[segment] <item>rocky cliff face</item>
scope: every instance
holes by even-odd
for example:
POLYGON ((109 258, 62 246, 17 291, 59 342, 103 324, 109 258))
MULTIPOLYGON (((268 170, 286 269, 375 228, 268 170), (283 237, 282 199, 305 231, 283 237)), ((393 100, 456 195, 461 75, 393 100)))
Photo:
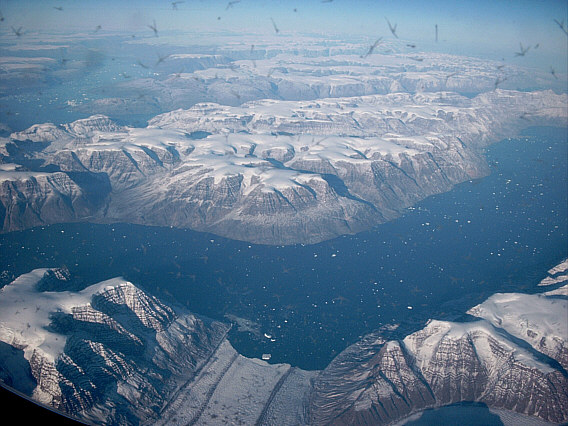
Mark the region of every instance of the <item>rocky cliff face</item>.
POLYGON ((345 350, 323 371, 308 372, 283 364, 271 364, 239 355, 226 339, 228 325, 196 317, 180 308, 172 308, 119 277, 73 292, 73 281, 66 269, 39 269, 20 277, 0 290, 0 380, 34 399, 87 422, 127 424, 228 424, 391 424, 421 410, 465 401, 475 401, 557 423, 568 421, 568 374, 563 366, 568 332, 566 286, 540 295, 496 294, 469 312, 482 318, 463 323, 432 320, 422 329, 400 340, 386 341, 376 331, 345 350))
POLYGON ((566 96, 547 92, 526 93, 498 90, 470 99, 455 94, 442 101, 434 94, 396 94, 308 101, 256 101, 237 107, 203 104, 154 117, 146 128, 120 127, 104 116, 95 116, 59 127, 48 124, 34 126, 3 140, 0 201, 4 232, 48 223, 81 220, 105 222, 113 221, 182 227, 211 232, 231 238, 269 244, 313 243, 347 233, 355 233, 396 217, 403 209, 430 195, 446 191, 457 183, 486 175, 489 170, 479 150, 489 143, 513 134, 527 122, 522 118, 530 112, 533 123, 550 124, 565 116, 566 96))
POLYGON ((34 172, 18 171, 17 165, 3 165, 4 172, 9 166, 7 173, 0 173, 0 201, 0 221, 4 230, 12 230, 25 229, 30 227, 54 223, 79 221, 91 217, 101 206, 103 201, 110 192, 111 187, 107 175, 88 172, 79 173, 45 172, 34 172))
POLYGON ((173 309, 119 277, 76 291, 69 290, 75 286, 67 269, 39 269, 20 277, 0 290, 0 378, 3 382, 39 402, 87 423, 98 424, 207 424, 215 423, 262 424, 305 424, 304 407, 311 380, 317 373, 303 371, 286 364, 271 365, 258 359, 249 359, 238 354, 226 339, 229 325, 194 316, 180 308, 173 309))
POLYGON ((228 329, 227 325, 198 318, 186 312, 176 311, 121 279, 115 279, 100 283, 78 292, 61 291, 66 285, 67 275, 58 270, 37 270, 18 278, 14 283, 3 288, 0 294, 2 309, 2 328, 0 339, 12 347, 21 350, 21 365, 29 368, 15 369, 8 365, 6 356, 0 360, 3 380, 41 402, 85 421, 112 423, 136 423, 141 419, 155 418, 179 386, 194 376, 223 340, 228 329), (26 382, 36 385, 25 387, 26 382), (28 374, 26 381, 21 379, 28 374))
POLYGON ((408 336, 401 341, 386 341, 377 334, 373 334, 345 350, 321 374, 315 382, 310 405, 310 424, 389 424, 425 408, 441 406, 464 401, 482 402, 491 407, 502 408, 537 417, 553 423, 561 423, 568 420, 568 375, 563 365, 565 352, 556 349, 565 347, 568 335, 565 322, 568 306, 565 299, 542 295, 505 294, 494 296, 469 312, 490 319, 491 323, 485 320, 460 323, 431 320, 425 328, 408 336), (531 327, 535 331, 513 334, 513 323, 520 326, 526 314, 532 318, 531 327), (523 309, 531 305, 528 315, 523 309), (548 342, 554 342, 554 350, 548 350, 552 345, 548 342), (499 318, 511 319, 499 322, 499 318))

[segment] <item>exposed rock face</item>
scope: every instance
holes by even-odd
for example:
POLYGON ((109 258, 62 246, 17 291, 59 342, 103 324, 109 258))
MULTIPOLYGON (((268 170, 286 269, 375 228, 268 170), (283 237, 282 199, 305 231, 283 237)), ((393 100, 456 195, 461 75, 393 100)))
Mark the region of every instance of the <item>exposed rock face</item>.
MULTIPOLYGON (((377 335, 371 335, 345 350, 320 375, 315 382, 311 400, 309 422, 313 424, 389 424, 424 408, 441 406, 464 401, 484 402, 491 407, 502 408, 537 417, 550 422, 559 423, 568 421, 568 374, 562 366, 564 353, 556 348, 564 348, 568 337, 565 328, 566 300, 536 295, 509 294, 494 296, 470 312, 493 318, 523 318, 525 312, 523 308, 529 305, 538 307, 531 310, 533 328, 540 331, 540 345, 533 344, 533 351, 527 343, 534 342, 535 335, 527 333, 517 339, 509 334, 509 327, 499 328, 484 320, 464 323, 430 321, 425 328, 408 336, 401 341, 385 341, 377 335), (556 325, 549 326, 548 316, 556 318, 556 325), (555 350, 547 350, 551 341, 556 343, 555 350), (506 299, 505 309, 495 304, 506 299)), ((513 321, 499 324, 517 324, 513 321)))
POLYGON ((95 116, 59 127, 49 124, 37 125, 4 139, 0 194, 2 230, 9 231, 48 223, 81 220, 100 222, 123 221, 133 223, 182 227, 211 232, 230 238, 268 244, 313 243, 348 233, 355 233, 396 217, 403 209, 430 195, 446 191, 459 182, 487 175, 488 169, 479 148, 511 134, 527 123, 521 117, 530 110, 532 124, 553 124, 559 118, 565 118, 566 96, 547 92, 526 93, 497 90, 470 99, 454 94, 441 101, 436 94, 395 94, 310 101, 256 101, 237 107, 203 104, 154 117, 147 128, 120 127, 104 116, 95 116))
POLYGON ((110 191, 110 184, 106 174, 97 174, 86 172, 79 174, 68 174, 60 172, 50 173, 9 171, 0 178, 0 221, 4 230, 17 230, 45 224, 79 221, 90 216, 101 206, 104 199, 110 191))
POLYGON ((311 379, 318 373, 302 371, 287 364, 271 365, 261 360, 246 358, 238 354, 226 339, 229 325, 194 316, 180 308, 173 309, 123 279, 117 278, 96 284, 77 292, 67 290, 74 285, 67 269, 40 269, 20 277, 0 290, 0 379, 6 384, 48 406, 86 422, 96 424, 207 424, 215 423, 266 424, 305 424, 304 410, 311 379))
POLYGON ((406 353, 402 352, 400 344, 396 342, 386 342, 376 336, 368 336, 341 353, 316 379, 312 393, 309 422, 315 424, 384 424, 408 414, 416 407, 426 407, 434 404, 435 399, 424 379, 418 376, 408 364, 406 353))
POLYGON ((24 381, 26 368, 15 369, 6 364, 6 359, 1 359, 4 381, 41 402, 86 421, 113 423, 136 423, 142 419, 155 418, 179 386, 192 378, 225 338, 228 325, 201 319, 182 311, 175 311, 122 279, 113 279, 87 288, 77 293, 44 290, 46 278, 53 288, 54 270, 37 270, 19 278, 13 283, 3 288, 0 294, 2 309, 2 329, 0 335, 3 342, 23 350, 21 365, 28 363, 30 376, 24 381), (27 383, 36 383, 32 390, 27 383))
POLYGON ((36 400, 88 422, 131 424, 228 424, 390 424, 418 411, 464 401, 476 401, 557 423, 568 421, 568 374, 562 366, 567 337, 565 317, 568 307, 566 296, 551 295, 497 294, 469 312, 486 318, 462 323, 431 320, 425 328, 397 341, 387 341, 374 332, 345 350, 323 371, 303 371, 286 364, 271 364, 239 355, 226 339, 227 325, 197 317, 181 309, 168 306, 122 279, 117 278, 96 284, 79 291, 70 291, 73 282, 67 269, 41 269, 22 276, 0 290, 0 380, 36 400), (527 318, 532 333, 523 333, 527 318))

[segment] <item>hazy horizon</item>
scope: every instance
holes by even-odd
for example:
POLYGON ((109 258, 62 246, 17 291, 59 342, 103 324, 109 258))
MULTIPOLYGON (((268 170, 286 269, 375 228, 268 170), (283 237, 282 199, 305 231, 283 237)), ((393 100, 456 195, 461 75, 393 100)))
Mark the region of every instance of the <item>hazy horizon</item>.
POLYGON ((567 72, 566 55, 568 37, 554 20, 564 22, 568 13, 568 3, 559 1, 440 1, 430 2, 406 1, 382 3, 370 1, 321 1, 295 2, 243 0, 239 1, 177 1, 110 2, 105 0, 72 2, 8 1, 0 3, 0 11, 4 19, 0 26, 1 42, 22 44, 33 34, 50 32, 71 33, 80 32, 102 38, 110 32, 130 32, 138 37, 152 38, 155 34, 151 28, 155 23, 158 36, 169 31, 223 33, 248 33, 283 37, 305 33, 326 35, 365 36, 372 39, 397 40, 415 44, 418 50, 440 52, 499 60, 516 65, 532 67, 548 70, 552 67, 559 73, 567 72), (530 47, 525 55, 518 55, 521 43, 524 48, 530 47), (387 20, 396 28, 396 37, 390 32, 387 20), (21 28, 22 36, 16 36, 15 31, 21 28), (436 42, 436 25, 439 30, 436 42))

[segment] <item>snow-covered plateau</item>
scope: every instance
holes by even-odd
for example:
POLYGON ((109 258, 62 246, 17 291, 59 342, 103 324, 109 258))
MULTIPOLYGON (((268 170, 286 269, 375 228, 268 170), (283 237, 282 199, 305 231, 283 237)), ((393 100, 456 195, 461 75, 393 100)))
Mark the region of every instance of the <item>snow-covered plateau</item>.
POLYGON ((563 125, 566 121, 567 96, 548 91, 524 92, 498 89, 470 98, 453 93, 397 93, 300 101, 258 100, 231 107, 207 102, 156 116, 143 128, 120 126, 105 116, 97 115, 59 126, 47 123, 35 125, 0 140, 0 220, 4 232, 58 222, 85 221, 104 223, 123 222, 151 225, 180 227, 209 232, 234 239, 266 244, 314 243, 345 234, 355 233, 397 217, 402 210, 431 195, 447 191, 458 183, 488 175, 488 167, 481 150, 488 144, 517 134, 519 130, 530 125, 563 125))
POLYGON ((63 269, 38 269, 21 276, 0 290, 0 377, 3 383, 42 403, 88 423, 153 424, 391 424, 427 408, 467 401, 482 402, 495 409, 503 409, 552 424, 568 421, 568 375, 566 371, 567 299, 554 290, 540 294, 496 294, 468 312, 477 318, 467 322, 429 321, 424 328, 400 340, 387 341, 376 331, 344 350, 323 371, 304 371, 286 364, 273 364, 239 355, 227 340, 229 325, 196 316, 181 307, 168 306, 121 278, 115 278, 77 290, 69 270, 63 269))
MULTIPOLYGON (((563 290, 531 295, 518 293, 496 294, 468 312, 476 318, 468 322, 453 322, 430 320, 426 327, 398 341, 387 341, 377 333, 373 333, 346 349, 316 378, 311 396, 309 424, 392 424, 424 409, 462 402, 481 402, 494 409, 504 409, 538 418, 554 424, 568 421, 568 375, 566 369, 566 354, 568 307, 566 296, 557 296, 567 290, 565 285, 563 290)), ((532 424, 529 417, 516 419, 521 424, 532 424)))

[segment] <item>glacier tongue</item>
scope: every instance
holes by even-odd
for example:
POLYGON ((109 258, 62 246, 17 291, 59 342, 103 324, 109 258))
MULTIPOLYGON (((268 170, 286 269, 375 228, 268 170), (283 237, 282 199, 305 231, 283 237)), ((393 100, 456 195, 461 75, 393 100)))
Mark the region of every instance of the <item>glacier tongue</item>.
POLYGON ((271 365, 262 360, 246 358, 236 352, 227 340, 228 325, 196 316, 179 307, 168 306, 119 277, 72 292, 73 279, 66 269, 39 269, 19 277, 0 291, 0 376, 3 382, 56 409, 92 423, 201 424, 241 422, 245 424, 390 424, 423 409, 472 400, 560 424, 568 420, 568 375, 564 367, 567 336, 566 323, 562 321, 567 310, 565 297, 548 295, 496 294, 468 312, 480 319, 463 323, 432 320, 422 329, 398 341, 386 341, 377 330, 339 354, 324 371, 307 372, 283 363, 271 365))

